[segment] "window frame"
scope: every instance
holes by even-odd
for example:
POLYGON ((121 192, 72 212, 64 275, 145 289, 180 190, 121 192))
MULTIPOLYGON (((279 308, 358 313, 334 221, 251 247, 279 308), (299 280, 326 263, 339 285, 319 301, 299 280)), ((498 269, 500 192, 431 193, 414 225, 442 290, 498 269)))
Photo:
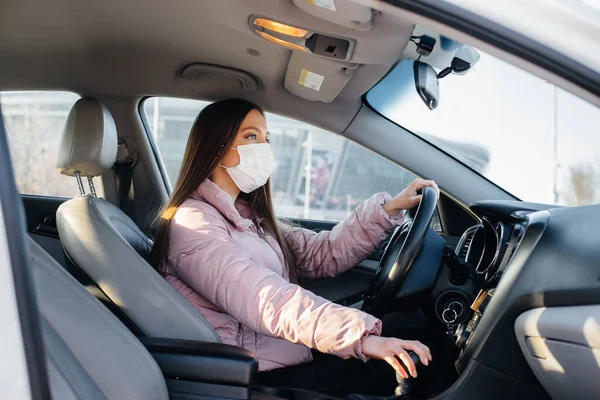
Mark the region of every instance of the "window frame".
MULTIPOLYGON (((165 189, 170 197, 173 191, 173 185, 168 174, 168 172, 158 145, 154 139, 152 130, 144 109, 145 102, 155 97, 161 97, 159 96, 146 96, 139 99, 137 107, 139 116, 144 130, 152 151, 152 153, 158 166, 165 189)), ((191 98, 187 100, 199 100, 191 98)))

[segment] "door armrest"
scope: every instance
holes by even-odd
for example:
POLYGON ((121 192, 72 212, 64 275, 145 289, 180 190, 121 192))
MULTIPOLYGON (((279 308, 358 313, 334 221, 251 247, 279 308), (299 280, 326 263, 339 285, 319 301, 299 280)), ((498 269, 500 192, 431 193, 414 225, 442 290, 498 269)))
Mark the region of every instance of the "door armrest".
POLYGON ((255 379, 258 372, 258 361, 252 353, 242 348, 225 344, 185 340, 141 337, 139 339, 155 359, 166 379, 178 379, 188 381, 245 387, 250 386, 255 379))

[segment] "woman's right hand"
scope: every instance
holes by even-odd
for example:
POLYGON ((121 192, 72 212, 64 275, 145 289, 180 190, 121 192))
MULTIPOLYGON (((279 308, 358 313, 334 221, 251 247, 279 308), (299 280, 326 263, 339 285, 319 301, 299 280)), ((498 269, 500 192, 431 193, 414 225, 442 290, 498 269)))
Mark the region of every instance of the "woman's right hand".
POLYGON ((417 377, 416 367, 414 363, 407 352, 407 350, 412 350, 418 355, 422 364, 426 367, 432 359, 429 348, 418 341, 409 341, 393 338, 380 337, 373 335, 369 335, 362 341, 362 353, 366 356, 386 361, 389 364, 404 378, 408 378, 408 375, 401 363, 398 361, 397 356, 408 368, 411 376, 417 377))

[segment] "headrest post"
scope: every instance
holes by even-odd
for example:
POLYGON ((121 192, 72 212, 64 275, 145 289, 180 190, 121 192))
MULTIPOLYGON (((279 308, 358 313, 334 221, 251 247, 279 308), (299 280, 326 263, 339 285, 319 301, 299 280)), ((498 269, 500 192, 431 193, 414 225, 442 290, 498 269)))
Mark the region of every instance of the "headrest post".
POLYGON ((85 190, 82 181, 81 176, 79 171, 75 171, 74 174, 75 178, 76 178, 80 194, 83 195, 85 195, 85 190))
POLYGON ((93 181, 93 177, 89 176, 88 177, 88 183, 91 195, 96 198, 97 197, 95 187, 93 181))

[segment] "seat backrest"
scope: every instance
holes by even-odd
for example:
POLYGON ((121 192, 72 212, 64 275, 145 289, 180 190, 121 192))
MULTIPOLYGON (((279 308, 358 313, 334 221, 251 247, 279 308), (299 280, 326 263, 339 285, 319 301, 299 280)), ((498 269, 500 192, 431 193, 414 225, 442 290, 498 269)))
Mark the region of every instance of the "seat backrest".
MULTIPOLYGON (((110 300, 119 307, 145 336, 218 342, 219 338, 207 321, 145 261, 153 244, 133 221, 121 210, 103 199, 90 195, 82 195, 63 203, 57 211, 57 226, 62 245, 69 258, 92 279, 110 300)), ((62 174, 94 177, 109 171, 115 160, 117 149, 117 134, 114 122, 108 110, 94 99, 84 98, 75 103, 68 117, 59 152, 57 167, 62 174)))
POLYGON ((33 279, 39 312, 51 393, 53 399, 69 400, 124 399, 164 400, 169 397, 163 376, 156 362, 140 342, 95 298, 89 293, 37 244, 32 239, 28 239, 29 253, 29 266, 33 279))

